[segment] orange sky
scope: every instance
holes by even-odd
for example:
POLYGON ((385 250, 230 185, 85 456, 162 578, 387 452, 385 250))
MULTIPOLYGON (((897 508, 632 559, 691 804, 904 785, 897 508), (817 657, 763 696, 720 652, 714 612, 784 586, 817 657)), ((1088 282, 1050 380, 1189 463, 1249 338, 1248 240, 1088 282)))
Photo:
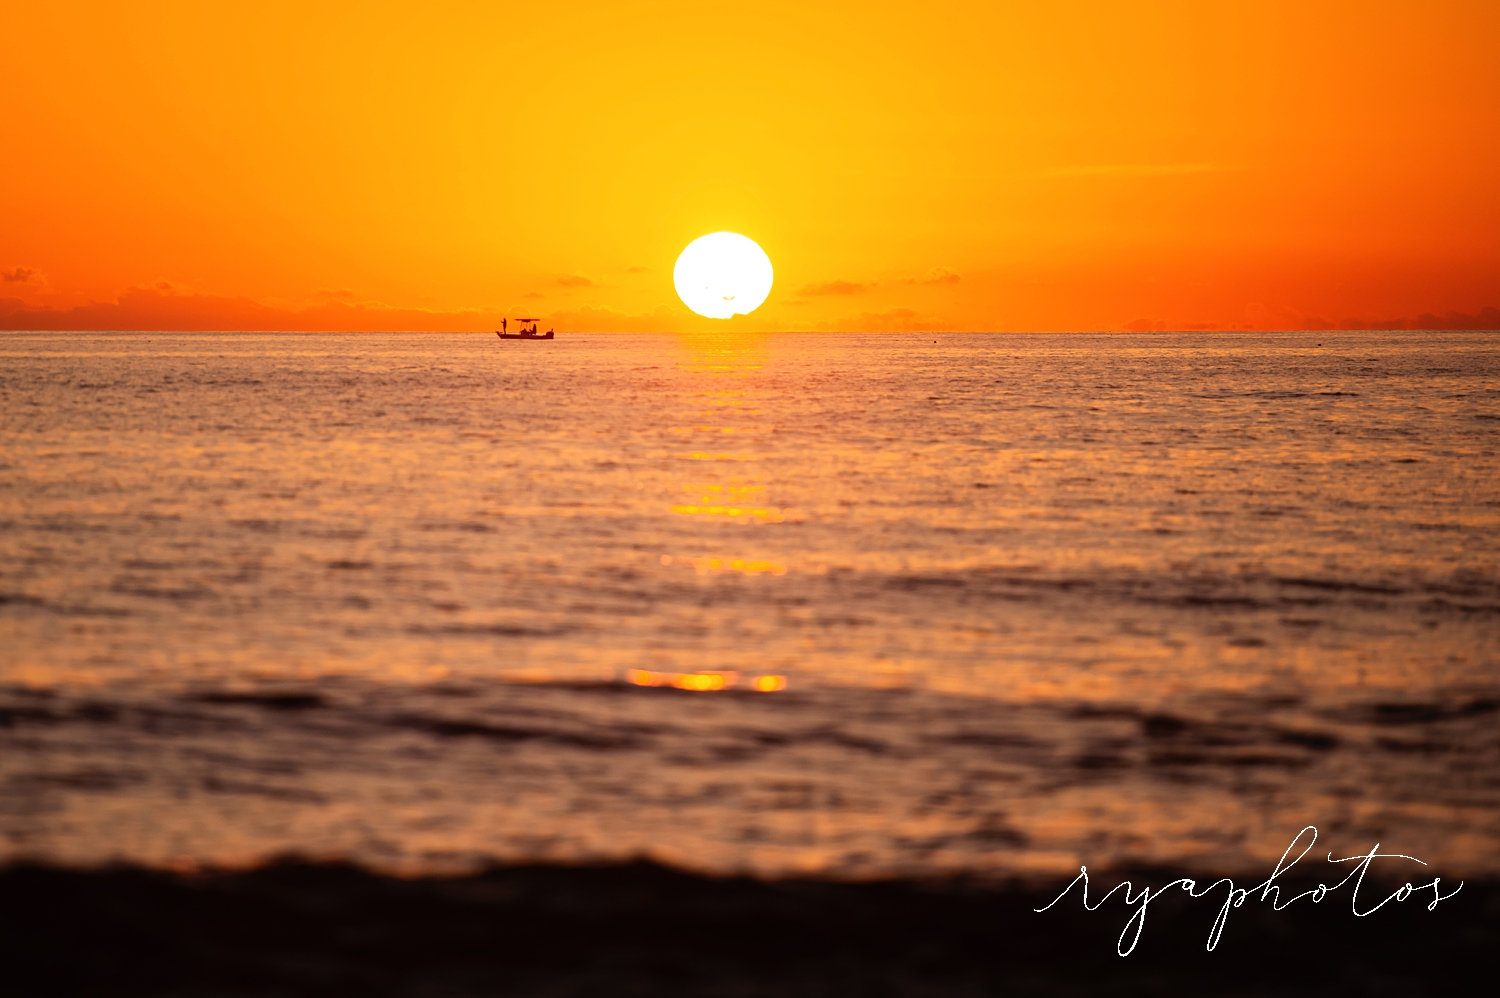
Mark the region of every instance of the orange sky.
POLYGON ((722 329, 689 313, 671 289, 675 254, 697 234, 729 228, 758 240, 776 265, 777 283, 764 307, 730 327, 781 329, 1279 328, 1384 322, 1497 325, 1500 282, 1500 2, 1164 2, 552 3, 83 2, 9 3, 0 71, 7 139, 0 167, 0 328, 493 328, 500 314, 539 314, 566 329, 722 329))

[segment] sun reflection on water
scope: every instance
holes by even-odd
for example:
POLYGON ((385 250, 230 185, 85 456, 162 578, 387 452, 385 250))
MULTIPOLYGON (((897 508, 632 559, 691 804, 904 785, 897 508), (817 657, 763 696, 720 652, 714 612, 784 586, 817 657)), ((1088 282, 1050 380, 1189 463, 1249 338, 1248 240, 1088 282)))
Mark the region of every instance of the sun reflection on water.
MULTIPOLYGON (((695 692, 713 692, 741 688, 741 673, 734 671, 706 671, 682 673, 636 669, 626 670, 625 678, 628 683, 643 687, 666 687, 695 692)), ((777 692, 787 689, 787 677, 779 674, 767 674, 749 677, 743 687, 758 692, 777 692)))

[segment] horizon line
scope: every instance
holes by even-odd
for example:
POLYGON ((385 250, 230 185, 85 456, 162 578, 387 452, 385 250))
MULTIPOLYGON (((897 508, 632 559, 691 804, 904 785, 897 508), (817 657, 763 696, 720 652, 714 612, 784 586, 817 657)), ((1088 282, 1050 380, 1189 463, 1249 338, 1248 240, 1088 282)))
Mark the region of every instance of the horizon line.
MULTIPOLYGON (((920 330, 804 329, 645 330, 595 329, 565 330, 566 335, 652 335, 753 334, 922 336, 933 335, 1055 335, 1086 334, 1155 335, 1181 333, 1244 334, 1284 333, 1335 334, 1374 332, 1421 332, 1500 333, 1500 328, 1429 326, 1359 326, 1328 328, 1292 327, 1260 327, 1210 328, 1189 326, 1185 327, 1143 329, 1105 328, 991 330, 961 328, 920 330)), ((358 335, 399 334, 410 335, 486 335, 495 331, 484 328, 464 330, 397 329, 233 328, 201 327, 196 328, 0 328, 0 334, 251 334, 358 335)))

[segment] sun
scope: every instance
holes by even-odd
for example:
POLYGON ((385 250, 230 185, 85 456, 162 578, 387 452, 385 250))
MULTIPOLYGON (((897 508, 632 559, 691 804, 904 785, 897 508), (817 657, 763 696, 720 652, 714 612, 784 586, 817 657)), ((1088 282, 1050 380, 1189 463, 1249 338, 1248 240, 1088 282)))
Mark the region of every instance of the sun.
POLYGON ((684 304, 695 313, 710 318, 727 319, 736 314, 749 314, 764 302, 773 285, 773 269, 769 257, 755 241, 737 233, 721 231, 701 236, 687 245, 676 260, 673 277, 676 290, 684 304))

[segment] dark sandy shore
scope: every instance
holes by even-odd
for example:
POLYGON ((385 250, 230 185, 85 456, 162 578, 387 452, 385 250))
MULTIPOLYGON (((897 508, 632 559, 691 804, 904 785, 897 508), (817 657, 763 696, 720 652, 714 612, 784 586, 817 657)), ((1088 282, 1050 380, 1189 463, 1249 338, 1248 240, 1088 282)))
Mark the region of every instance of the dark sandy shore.
MULTIPOLYGON (((1500 883, 1473 881, 1431 913, 1416 896, 1363 919, 1352 916, 1346 892, 1277 912, 1254 902, 1234 911, 1216 952, 1203 948, 1220 902, 1170 893, 1153 902, 1139 948, 1125 959, 1113 951, 1129 911, 1117 899, 1086 913, 1073 895, 1045 913, 1035 914, 1064 884, 998 887, 969 884, 765 882, 701 877, 647 864, 594 868, 508 867, 465 878, 397 879, 350 868, 290 862, 250 872, 183 877, 133 868, 88 872, 20 866, 0 871, 0 993, 11 995, 91 994, 252 995, 939 995, 1108 993, 1113 994, 1440 994, 1491 971, 1500 931, 1500 883)), ((1172 873, 1141 874, 1136 882, 1164 886, 1172 873)))

